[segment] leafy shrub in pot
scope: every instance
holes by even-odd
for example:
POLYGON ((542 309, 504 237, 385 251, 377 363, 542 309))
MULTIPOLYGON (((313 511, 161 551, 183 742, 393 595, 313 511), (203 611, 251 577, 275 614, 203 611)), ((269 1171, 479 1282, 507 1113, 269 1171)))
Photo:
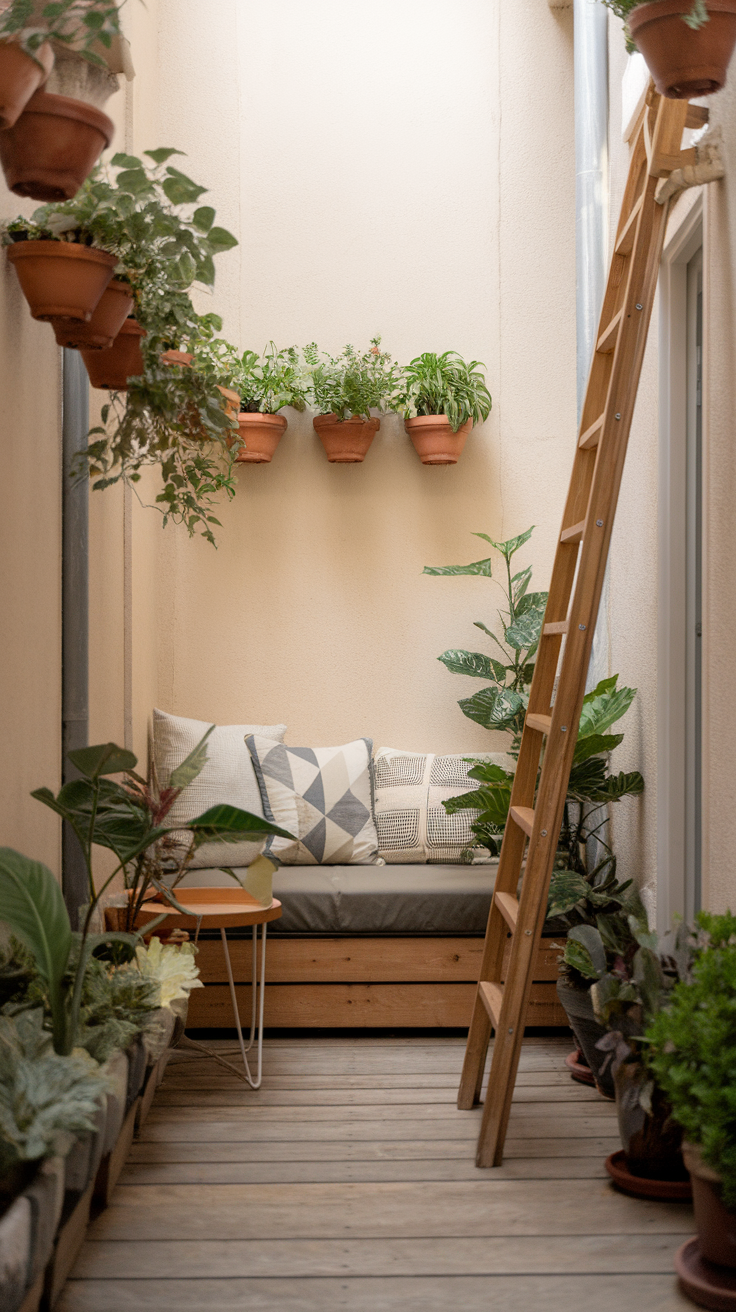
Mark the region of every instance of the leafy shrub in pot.
POLYGON ((380 418, 372 416, 372 409, 384 413, 394 408, 399 394, 401 371, 389 354, 380 350, 381 337, 375 336, 368 351, 359 353, 349 344, 337 358, 321 352, 314 342, 306 346, 303 353, 308 372, 308 396, 318 413, 312 421, 331 463, 358 463, 363 461, 380 425, 380 418))
POLYGON ((405 427, 423 463, 431 465, 448 465, 456 463, 464 447, 466 439, 473 425, 485 421, 490 413, 492 402, 482 371, 484 367, 479 361, 466 362, 455 351, 446 351, 441 355, 425 353, 413 359, 404 370, 403 389, 400 404, 405 416, 405 427))
POLYGON ((725 84, 728 66, 736 43, 736 0, 603 0, 624 22, 628 50, 641 50, 653 77, 657 91, 666 97, 686 100, 716 92, 725 84))
POLYGON ((240 398, 240 409, 237 419, 242 443, 236 454, 236 463, 269 463, 287 426, 286 416, 277 413, 286 406, 301 412, 306 408, 306 380, 296 347, 279 349, 271 341, 261 355, 251 349, 240 353, 229 343, 220 338, 203 335, 202 339, 193 345, 194 368, 212 377, 219 384, 233 388, 240 398))

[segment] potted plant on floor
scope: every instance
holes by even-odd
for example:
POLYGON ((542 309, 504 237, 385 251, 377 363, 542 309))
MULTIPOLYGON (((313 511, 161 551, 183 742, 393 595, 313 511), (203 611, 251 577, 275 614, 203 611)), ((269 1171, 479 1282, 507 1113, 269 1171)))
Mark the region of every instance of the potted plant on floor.
POLYGON ((36 60, 49 46, 56 60, 43 89, 33 90, 13 124, 0 134, 0 159, 11 191, 40 200, 54 200, 72 197, 94 166, 103 149, 110 144, 115 127, 101 107, 118 88, 117 72, 134 75, 120 30, 119 5, 102 0, 58 0, 54 4, 39 0, 14 0, 0 18, 0 37, 18 44, 25 55, 36 60))
POLYGON ((194 367, 234 389, 240 400, 238 419, 241 443, 236 456, 236 463, 270 463, 277 446, 287 426, 287 417, 277 412, 288 406, 302 413, 306 407, 306 382, 296 347, 278 349, 271 341, 260 357, 257 352, 246 350, 241 354, 223 339, 214 337, 194 345, 194 367))
POLYGON ((671 1103, 672 1113, 685 1133, 684 1154, 691 1175, 698 1236, 678 1250, 676 1268, 686 1292, 704 1307, 723 1308, 733 1303, 736 1262, 736 1117, 734 1113, 734 1066, 736 1062, 736 1032, 733 1019, 736 1008, 736 919, 729 914, 720 916, 702 913, 698 916, 694 964, 689 978, 676 983, 666 1004, 647 1026, 644 1037, 649 1050, 648 1060, 656 1079, 671 1103))
POLYGON ((405 427, 423 464, 434 465, 449 465, 457 463, 473 424, 484 422, 491 412, 492 400, 482 372, 483 366, 477 361, 465 362, 456 352, 447 351, 440 355, 425 353, 413 359, 405 369, 401 406, 405 415, 405 427))
POLYGON ((371 414, 372 409, 383 413, 394 408, 399 390, 401 374, 399 367, 391 362, 391 356, 380 349, 381 337, 375 336, 368 351, 359 353, 349 344, 338 357, 321 354, 315 342, 304 348, 304 358, 308 369, 310 401, 318 411, 313 423, 331 463, 358 463, 363 461, 380 425, 380 418, 371 414))
POLYGON ((736 0, 603 0, 624 22, 628 50, 638 49, 644 57, 654 79, 657 91, 666 97, 686 100, 716 92, 725 84, 728 66, 736 43, 736 0))

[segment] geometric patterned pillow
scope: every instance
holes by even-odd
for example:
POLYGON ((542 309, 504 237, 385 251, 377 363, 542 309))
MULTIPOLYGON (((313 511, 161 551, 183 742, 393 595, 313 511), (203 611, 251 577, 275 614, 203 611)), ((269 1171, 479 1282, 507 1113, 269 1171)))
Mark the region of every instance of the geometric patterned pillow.
POLYGON ((481 814, 476 810, 463 810, 449 816, 441 802, 476 788, 479 784, 467 775, 472 766, 466 758, 488 760, 507 768, 515 768, 515 761, 502 753, 473 753, 442 755, 406 752, 382 747, 375 757, 375 811, 380 855, 390 864, 410 863, 456 863, 470 858, 475 865, 491 862, 488 850, 476 843, 470 824, 481 814))
POLYGON ((296 748, 254 733, 246 737, 260 788, 265 817, 295 835, 296 841, 275 837, 269 839, 264 850, 285 865, 335 864, 379 864, 378 843, 373 811, 371 761, 372 739, 360 739, 340 747, 326 748, 296 748))

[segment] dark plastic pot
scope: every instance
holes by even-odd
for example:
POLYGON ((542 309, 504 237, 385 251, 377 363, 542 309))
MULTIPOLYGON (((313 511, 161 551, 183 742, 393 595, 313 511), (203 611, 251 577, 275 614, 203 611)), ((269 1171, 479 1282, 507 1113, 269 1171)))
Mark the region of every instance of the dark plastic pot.
POLYGON ((590 990, 573 988, 562 980, 557 980, 558 997, 566 1013, 574 1035, 587 1063, 593 1074, 596 1086, 600 1092, 612 1099, 616 1096, 613 1079, 610 1073, 610 1063, 602 1074, 601 1068, 608 1055, 595 1047, 598 1041, 607 1032, 595 1018, 590 990))
POLYGON ((728 66, 736 43, 736 0, 706 0, 709 19, 701 28, 693 29, 682 20, 692 9, 692 0, 649 0, 634 8, 629 15, 628 24, 633 40, 645 59, 654 79, 657 91, 666 97, 686 100, 716 92, 725 85, 728 66))
POLYGON ((690 1173, 693 1190, 693 1202, 701 1256, 707 1261, 726 1268, 736 1269, 736 1212, 725 1208, 721 1198, 721 1181, 717 1173, 704 1162, 699 1147, 685 1142, 683 1148, 684 1161, 690 1173))
POLYGON ((651 1115, 642 1107, 640 1097, 643 1084, 649 1079, 640 1063, 622 1063, 614 1078, 619 1131, 628 1169, 632 1175, 648 1179, 666 1181, 685 1181, 688 1173, 681 1154, 682 1130, 671 1118, 671 1106, 659 1088, 655 1087, 652 1096, 652 1110, 651 1115))

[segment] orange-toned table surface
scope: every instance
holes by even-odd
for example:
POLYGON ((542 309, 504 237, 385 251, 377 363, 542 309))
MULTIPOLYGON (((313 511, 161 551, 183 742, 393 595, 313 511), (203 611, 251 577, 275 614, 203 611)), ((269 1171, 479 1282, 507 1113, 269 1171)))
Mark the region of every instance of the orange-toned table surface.
POLYGON ((167 905, 163 900, 148 901, 143 904, 136 922, 142 926, 165 911, 167 915, 166 928, 196 929, 198 924, 200 928, 225 928, 264 924, 279 918, 282 913, 282 904, 275 898, 268 907, 260 904, 246 890, 213 887, 197 888, 190 887, 173 889, 173 895, 180 904, 190 909, 186 915, 167 905))

